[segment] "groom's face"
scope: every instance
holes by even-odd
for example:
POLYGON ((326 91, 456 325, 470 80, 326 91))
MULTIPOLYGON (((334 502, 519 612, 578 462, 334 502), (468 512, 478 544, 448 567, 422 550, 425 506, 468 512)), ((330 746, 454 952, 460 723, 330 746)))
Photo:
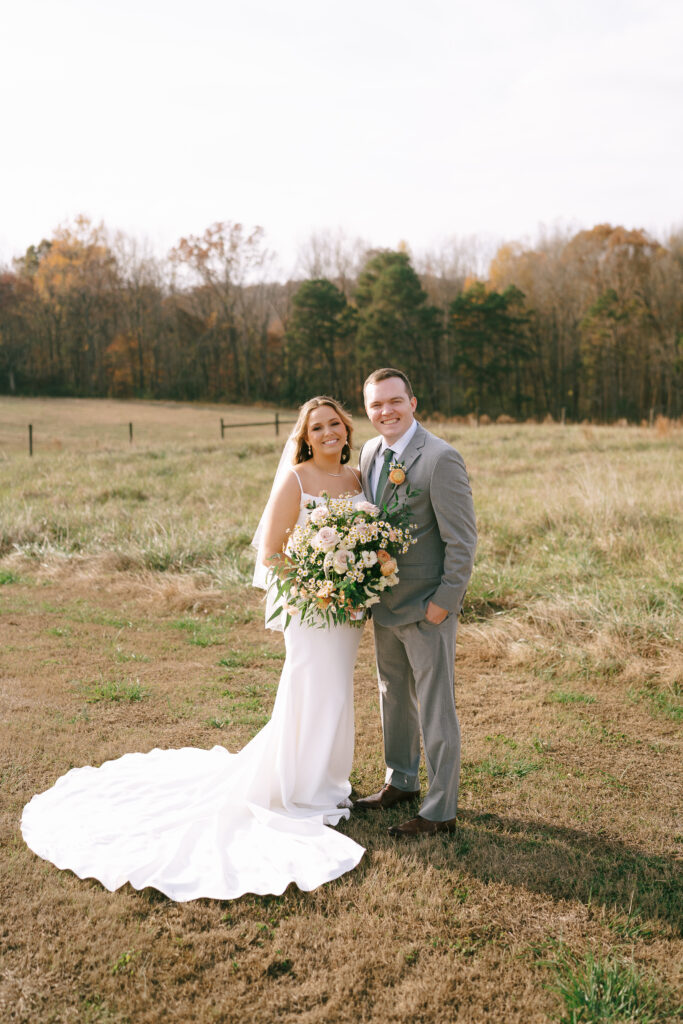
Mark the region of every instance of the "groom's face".
POLYGON ((410 397, 401 378, 393 377, 366 385, 365 400, 366 414, 379 433, 383 436, 389 445, 400 438, 411 427, 417 402, 415 397, 410 397))

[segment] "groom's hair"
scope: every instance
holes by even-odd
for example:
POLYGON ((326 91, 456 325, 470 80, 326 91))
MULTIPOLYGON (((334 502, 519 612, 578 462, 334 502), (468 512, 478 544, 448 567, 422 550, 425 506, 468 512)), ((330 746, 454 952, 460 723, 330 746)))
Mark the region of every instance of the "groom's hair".
POLYGON ((391 378, 398 378, 403 381, 409 398, 413 399, 414 395, 413 390, 409 380, 405 373, 395 368, 385 367, 373 371, 366 379, 363 386, 363 395, 365 396, 367 386, 391 378))

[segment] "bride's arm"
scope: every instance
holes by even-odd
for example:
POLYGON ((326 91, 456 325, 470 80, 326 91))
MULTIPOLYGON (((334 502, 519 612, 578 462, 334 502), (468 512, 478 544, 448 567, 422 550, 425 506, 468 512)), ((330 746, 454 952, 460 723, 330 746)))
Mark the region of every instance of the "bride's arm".
POLYGON ((263 527, 263 535, 261 545, 261 557, 263 564, 270 568, 275 568, 285 560, 284 550, 289 536, 298 518, 300 507, 301 490, 293 473, 289 473, 272 497, 266 510, 263 527))

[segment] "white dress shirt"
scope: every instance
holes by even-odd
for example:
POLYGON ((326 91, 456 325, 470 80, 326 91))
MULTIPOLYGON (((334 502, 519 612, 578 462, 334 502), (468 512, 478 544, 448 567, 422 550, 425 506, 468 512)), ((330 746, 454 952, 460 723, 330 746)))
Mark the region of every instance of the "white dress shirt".
POLYGON ((417 421, 413 419, 413 422, 406 432, 397 440, 390 444, 383 438, 380 446, 374 460, 371 475, 371 493, 374 495, 381 470, 384 460, 384 453, 388 447, 394 452, 394 456, 393 461, 399 461, 402 454, 412 439, 417 428, 417 421))

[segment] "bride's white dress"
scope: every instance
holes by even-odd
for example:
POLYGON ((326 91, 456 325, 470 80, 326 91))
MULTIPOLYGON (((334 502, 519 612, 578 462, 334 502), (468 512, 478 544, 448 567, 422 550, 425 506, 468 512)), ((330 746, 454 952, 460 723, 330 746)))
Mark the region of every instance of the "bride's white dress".
POLYGON ((112 891, 129 881, 136 889, 152 886, 177 902, 199 898, 232 899, 245 893, 280 894, 292 882, 306 892, 356 867, 365 849, 330 826, 349 816, 350 775, 354 742, 353 671, 362 630, 352 626, 325 628, 305 627, 293 618, 285 632, 286 657, 270 722, 240 751, 232 754, 220 745, 209 750, 190 748, 131 753, 97 767, 87 766, 70 770, 47 791, 33 797, 23 810, 21 830, 27 845, 41 857, 84 878, 95 878, 112 891))

